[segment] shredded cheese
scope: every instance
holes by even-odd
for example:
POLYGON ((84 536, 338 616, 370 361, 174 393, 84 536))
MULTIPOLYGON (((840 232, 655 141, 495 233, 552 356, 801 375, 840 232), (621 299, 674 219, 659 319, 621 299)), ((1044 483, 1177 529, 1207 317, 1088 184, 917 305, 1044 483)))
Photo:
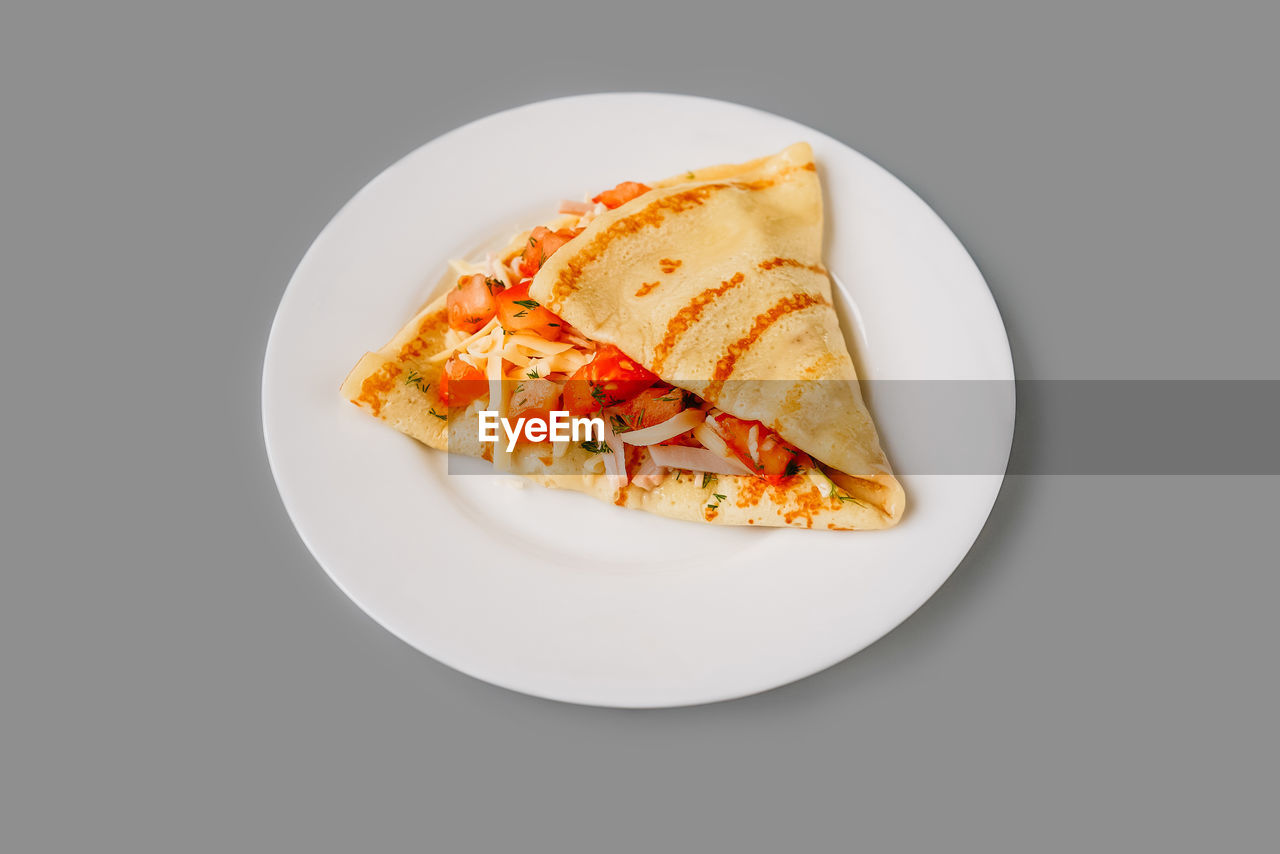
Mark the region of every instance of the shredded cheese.
POLYGON ((596 346, 595 342, 582 337, 574 331, 562 330, 561 340, 565 340, 591 352, 595 352, 596 346))
POLYGON ((504 350, 504 356, 518 347, 529 350, 539 355, 550 356, 572 348, 572 343, 560 341, 549 341, 539 336, 526 333, 514 333, 507 338, 504 350))
POLYGON ((486 255, 486 266, 487 275, 500 281, 504 287, 511 287, 511 279, 504 264, 490 253, 486 255))
MULTIPOLYGON (((428 363, 443 361, 459 351, 467 350, 471 345, 488 335, 499 325, 496 316, 479 330, 473 334, 451 345, 447 345, 445 349, 427 358, 428 363)), ((448 335, 446 335, 446 344, 448 341, 448 335)))
POLYGON ((546 359, 548 370, 555 372, 562 372, 571 375, 588 363, 593 358, 591 354, 576 349, 566 351, 546 359))
POLYGON ((485 266, 463 259, 455 258, 448 261, 449 267, 460 277, 469 275, 473 275, 477 273, 485 274, 485 266))

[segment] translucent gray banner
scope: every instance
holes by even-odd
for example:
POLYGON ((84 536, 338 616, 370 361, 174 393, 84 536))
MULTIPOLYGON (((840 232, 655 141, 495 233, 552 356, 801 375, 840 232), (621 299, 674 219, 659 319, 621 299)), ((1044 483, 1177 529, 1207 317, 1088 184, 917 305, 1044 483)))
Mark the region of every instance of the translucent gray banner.
MULTIPOLYGON (((902 381, 862 381, 859 386, 893 470, 905 474, 1000 474, 1034 475, 1280 475, 1280 380, 1114 380, 902 381), (1010 421, 1015 425, 1011 450, 1008 441, 1010 421)), ((450 449, 473 456, 477 453, 476 420, 455 407, 450 414, 450 449)), ((780 381, 738 382, 723 391, 761 401, 784 401, 797 384, 780 381)), ((448 470, 457 474, 494 474, 492 465, 452 454, 448 470)), ((824 409, 804 416, 814 432, 822 433, 825 419, 840 417, 837 411, 824 409)), ((812 399, 840 400, 841 395, 818 393, 812 399)), ((578 470, 572 457, 565 459, 565 473, 578 470)))

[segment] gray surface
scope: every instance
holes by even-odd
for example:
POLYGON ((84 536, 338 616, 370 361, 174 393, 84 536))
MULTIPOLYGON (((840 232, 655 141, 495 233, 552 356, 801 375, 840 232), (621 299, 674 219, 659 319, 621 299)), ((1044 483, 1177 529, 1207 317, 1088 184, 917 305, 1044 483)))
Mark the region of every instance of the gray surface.
MULTIPOLYGON (((239 4, 100 4, 74 11, 8 3, 1 23, 3 359, 8 369, 3 455, 3 594, 0 600, 0 848, 10 851, 895 851, 1262 850, 1276 839, 1276 478, 1012 478, 982 538, 952 580, 916 616, 870 650, 805 682, 718 706, 640 713, 573 707, 512 694, 447 670, 386 634, 330 585, 291 529, 267 471, 257 403, 261 355, 278 295, 311 239, 352 192, 393 160, 446 129, 497 109, 558 94, 613 89, 683 90, 758 105, 826 130, 876 159, 919 191, 955 229, 986 273, 1008 324, 1021 377, 1276 378, 1276 190, 1275 21, 1225 3, 1194 13, 1184 4, 1061 4, 1052 12, 984 3, 927 11, 908 3, 828 19, 792 1, 725 18, 684 3, 633 4, 629 22, 600 7, 575 13, 544 2, 509 12, 239 4)), ((1020 442, 1044 428, 1025 411, 1020 442)))

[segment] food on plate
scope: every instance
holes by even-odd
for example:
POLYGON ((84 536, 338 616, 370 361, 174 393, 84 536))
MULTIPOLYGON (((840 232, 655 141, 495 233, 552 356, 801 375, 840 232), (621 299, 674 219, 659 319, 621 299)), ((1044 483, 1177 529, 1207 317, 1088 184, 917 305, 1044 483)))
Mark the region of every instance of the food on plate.
POLYGON ((478 262, 453 261, 447 290, 418 313, 382 350, 364 355, 342 385, 342 395, 362 409, 433 448, 486 458, 500 471, 523 475, 546 486, 578 490, 623 507, 715 524, 861 529, 890 528, 901 519, 906 499, 880 445, 832 304, 831 282, 821 263, 822 194, 810 146, 800 142, 777 154, 741 164, 708 167, 650 183, 625 181, 578 202, 561 202, 559 216, 518 235, 502 250, 478 262), (598 429, 590 438, 554 436, 562 415, 598 429), (494 414, 506 425, 496 441, 481 439, 494 414))

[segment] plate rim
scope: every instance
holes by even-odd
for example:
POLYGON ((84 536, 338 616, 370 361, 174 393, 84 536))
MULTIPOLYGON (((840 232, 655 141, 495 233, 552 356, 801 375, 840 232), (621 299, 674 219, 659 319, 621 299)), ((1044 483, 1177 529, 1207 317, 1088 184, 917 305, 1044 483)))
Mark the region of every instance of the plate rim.
POLYGON ((308 245, 281 293, 269 330, 261 368, 259 402, 264 443, 273 480, 291 524, 311 556, 333 584, 365 615, 409 647, 456 672, 509 691, 560 702, 606 708, 673 708, 719 703, 770 691, 808 678, 862 652, 911 618, 955 573, 990 522, 993 509, 1004 486, 1016 425, 1017 404, 1014 361, 1005 320, 984 273, 957 235, 930 204, 906 182, 863 153, 842 140, 797 120, 750 105, 722 99, 684 93, 642 90, 577 93, 518 104, 477 117, 422 142, 378 171, 335 211, 308 245), (890 618, 868 640, 845 652, 821 658, 811 667, 798 669, 782 681, 771 681, 750 689, 709 692, 702 698, 673 701, 657 699, 651 702, 608 702, 540 689, 488 674, 479 675, 435 651, 428 651, 376 614, 376 607, 362 600, 321 557, 310 535, 299 522, 299 509, 280 473, 280 465, 275 452, 269 412, 269 372, 274 358, 279 358, 277 333, 290 298, 320 246, 357 201, 375 186, 391 179, 399 167, 428 148, 484 122, 552 104, 617 98, 652 98, 702 102, 743 110, 766 120, 794 124, 847 150, 914 198, 972 266, 983 286, 984 310, 991 313, 1003 357, 997 367, 1010 384, 1010 397, 1006 420, 1001 425, 1006 439, 1000 471, 990 473, 992 484, 980 524, 976 525, 952 565, 910 610, 890 618))

